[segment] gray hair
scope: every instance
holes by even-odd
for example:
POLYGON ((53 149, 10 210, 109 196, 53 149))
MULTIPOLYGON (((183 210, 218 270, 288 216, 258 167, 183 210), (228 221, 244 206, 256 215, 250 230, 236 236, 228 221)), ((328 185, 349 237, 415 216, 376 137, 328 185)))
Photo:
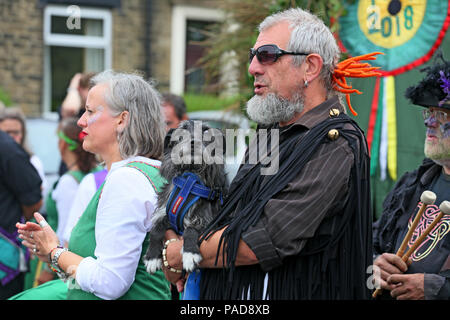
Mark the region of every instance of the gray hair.
MULTIPOLYGON (((274 14, 265 18, 263 22, 259 25, 259 32, 269 28, 281 22, 286 21, 288 22, 292 31, 288 45, 287 50, 295 52, 317 53, 323 58, 323 67, 320 74, 320 77, 329 95, 333 90, 333 86, 332 75, 340 56, 340 51, 335 39, 329 28, 325 25, 321 19, 307 11, 297 8, 292 8, 274 14)), ((299 66, 304 62, 305 56, 293 56, 293 61, 294 65, 299 66)))
POLYGON ((107 70, 100 73, 91 79, 92 86, 105 83, 109 86, 105 96, 105 100, 110 111, 113 116, 117 116, 124 111, 128 111, 129 115, 127 119, 127 124, 124 130, 118 133, 119 152, 124 159, 134 156, 144 156, 156 159, 161 159, 163 152, 163 144, 165 133, 165 125, 161 111, 161 100, 159 92, 154 88, 152 84, 146 81, 139 74, 117 73, 111 70, 107 70))

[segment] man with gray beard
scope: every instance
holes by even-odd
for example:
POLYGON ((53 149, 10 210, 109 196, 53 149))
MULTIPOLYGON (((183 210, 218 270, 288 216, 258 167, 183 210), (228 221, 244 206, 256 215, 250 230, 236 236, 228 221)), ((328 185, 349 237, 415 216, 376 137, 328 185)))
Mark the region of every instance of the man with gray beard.
POLYGON ((428 206, 413 234, 413 239, 417 239, 439 213, 440 203, 445 200, 450 200, 450 63, 440 56, 442 61, 424 69, 428 74, 418 84, 407 89, 406 96, 414 104, 424 107, 423 112, 424 123, 427 129, 424 151, 426 158, 417 170, 405 173, 387 196, 383 204, 383 212, 381 217, 374 225, 374 249, 376 256, 374 264, 381 270, 378 279, 384 294, 378 299, 417 300, 423 300, 450 299, 450 220, 450 216, 444 216, 427 237, 423 244, 412 255, 407 264, 395 254, 399 247, 418 211, 419 207, 418 203, 423 191, 428 190, 434 192, 436 196, 434 204, 428 206))
MULTIPOLYGON (((293 118, 297 114, 299 114, 303 111, 304 105, 303 99, 300 93, 296 92, 291 100, 278 96, 274 93, 268 93, 265 97, 258 95, 253 96, 247 103, 247 112, 250 118, 259 124, 264 125, 268 125, 281 122, 286 122, 293 118)), ((299 87, 299 91, 303 90, 299 87)))
MULTIPOLYGON (((299 8, 294 8, 269 16, 260 25, 258 38, 249 53, 249 73, 254 76, 254 96, 247 104, 248 116, 259 124, 255 140, 251 141, 243 162, 230 187, 230 191, 218 216, 201 238, 202 276, 200 287, 200 299, 364 299, 371 297, 366 284, 366 269, 372 262, 372 220, 369 203, 370 197, 368 167, 369 160, 366 141, 360 128, 347 116, 336 91, 333 76, 340 53, 333 35, 319 18, 299 8), (279 170, 269 175, 261 174, 267 159, 260 159, 256 164, 250 162, 256 149, 251 147, 262 142, 267 144, 267 150, 273 150, 266 156, 279 162, 279 170), (266 142, 260 134, 263 128, 269 134, 266 142)), ((166 248, 168 264, 177 269, 182 267, 180 255, 181 241, 172 241, 166 248)), ((180 276, 166 271, 166 277, 173 282, 179 281, 180 276)), ((168 238, 176 238, 168 232, 168 238)))

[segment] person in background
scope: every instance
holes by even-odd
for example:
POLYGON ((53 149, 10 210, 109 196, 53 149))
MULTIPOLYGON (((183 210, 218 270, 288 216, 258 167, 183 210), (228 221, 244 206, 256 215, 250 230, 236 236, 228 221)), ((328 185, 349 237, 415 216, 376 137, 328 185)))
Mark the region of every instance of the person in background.
POLYGON ((180 96, 174 94, 168 93, 164 93, 166 94, 162 94, 162 105, 163 113, 165 118, 166 126, 166 131, 172 128, 177 128, 180 122, 188 119, 186 105, 184 99, 180 96))
POLYGON ((68 88, 67 89, 67 94, 61 105, 60 110, 60 118, 75 117, 80 117, 84 113, 87 96, 89 89, 90 83, 90 79, 96 74, 91 72, 85 73, 76 73, 71 80, 68 88))
MULTIPOLYGON (((96 74, 92 72, 87 72, 85 73, 78 73, 73 76, 67 89, 67 94, 60 107, 58 110, 59 117, 59 121, 65 118, 71 117, 75 117, 79 118, 84 113, 87 96, 88 91, 90 87, 90 79, 96 74)), ((64 162, 65 161, 61 161, 58 173, 61 177, 67 170, 67 168, 64 162)))
POLYGON ((82 149, 81 129, 77 124, 78 119, 74 117, 63 119, 58 127, 57 136, 58 134, 58 147, 61 157, 68 169, 66 173, 58 179, 48 197, 48 205, 53 207, 53 202, 56 207, 56 214, 50 214, 49 210, 54 211, 53 209, 47 208, 48 221, 51 227, 55 229, 59 238, 61 238, 64 231, 72 204, 80 183, 86 174, 100 170, 95 155, 82 149))
POLYGON ((21 109, 13 107, 9 107, 4 109, 2 113, 0 110, 0 130, 1 130, 7 133, 29 154, 31 163, 37 170, 42 181, 42 186, 41 184, 42 192, 46 190, 47 182, 45 176, 44 167, 41 161, 38 156, 33 153, 28 145, 27 140, 27 133, 25 117, 21 109))
POLYGON ((14 227, 16 222, 23 218, 27 220, 31 219, 34 212, 38 210, 42 205, 42 201, 41 188, 42 182, 37 171, 29 160, 29 156, 23 148, 17 143, 6 133, 0 130, 0 244, 2 249, 0 251, 0 299, 5 299, 23 290, 24 280, 24 273, 27 269, 26 261, 28 256, 27 251, 22 250, 21 244, 18 240, 16 231, 14 227))
POLYGON ((436 62, 432 65, 423 69, 426 73, 425 77, 415 85, 408 88, 405 95, 415 105, 423 107, 423 115, 426 132, 424 151, 426 158, 416 170, 404 174, 384 200, 382 214, 374 226, 374 253, 376 258, 373 264, 379 268, 380 274, 376 279, 384 291, 378 299, 418 300, 425 300, 450 299, 450 217, 446 214, 434 228, 423 243, 412 255, 406 263, 395 254, 399 247, 418 211, 421 194, 426 190, 434 192, 436 196, 435 203, 428 206, 413 234, 413 239, 417 239, 431 222, 439 213, 439 206, 443 200, 450 201, 450 62, 445 60, 440 54, 441 63, 436 62))

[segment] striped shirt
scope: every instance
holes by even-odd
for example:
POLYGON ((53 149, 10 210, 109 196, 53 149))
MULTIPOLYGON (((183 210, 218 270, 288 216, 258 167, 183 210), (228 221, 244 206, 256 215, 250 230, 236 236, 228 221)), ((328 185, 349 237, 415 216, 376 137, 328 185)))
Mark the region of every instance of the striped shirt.
MULTIPOLYGON (((335 213, 337 204, 344 204, 348 196, 350 175, 355 157, 345 138, 337 138, 336 140, 321 144, 310 160, 296 178, 291 182, 280 192, 266 203, 263 214, 258 222, 242 233, 242 238, 252 250, 258 259, 261 267, 264 271, 269 271, 281 265, 286 257, 296 255, 304 248, 306 242, 314 236, 323 219, 335 213)), ((289 136, 294 129, 305 131, 300 136, 300 140, 307 131, 330 116, 330 109, 337 109, 341 112, 345 112, 337 97, 333 97, 307 112, 294 123, 286 127, 281 128, 279 135, 280 140, 289 136)), ((345 129, 359 130, 348 123, 345 129)), ((248 171, 244 164, 241 171, 248 171)))

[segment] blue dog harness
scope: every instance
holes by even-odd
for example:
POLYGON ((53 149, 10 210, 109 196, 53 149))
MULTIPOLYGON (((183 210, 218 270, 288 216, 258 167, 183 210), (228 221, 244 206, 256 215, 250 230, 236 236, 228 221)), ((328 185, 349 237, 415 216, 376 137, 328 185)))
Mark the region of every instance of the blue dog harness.
POLYGON ((205 186, 198 176, 196 174, 189 172, 185 172, 183 175, 173 178, 172 182, 174 186, 168 201, 166 208, 166 212, 168 216, 171 226, 177 234, 182 235, 184 231, 184 226, 183 224, 184 218, 189 209, 195 202, 201 198, 211 201, 220 198, 221 203, 223 203, 222 194, 219 189, 213 189, 205 186))

